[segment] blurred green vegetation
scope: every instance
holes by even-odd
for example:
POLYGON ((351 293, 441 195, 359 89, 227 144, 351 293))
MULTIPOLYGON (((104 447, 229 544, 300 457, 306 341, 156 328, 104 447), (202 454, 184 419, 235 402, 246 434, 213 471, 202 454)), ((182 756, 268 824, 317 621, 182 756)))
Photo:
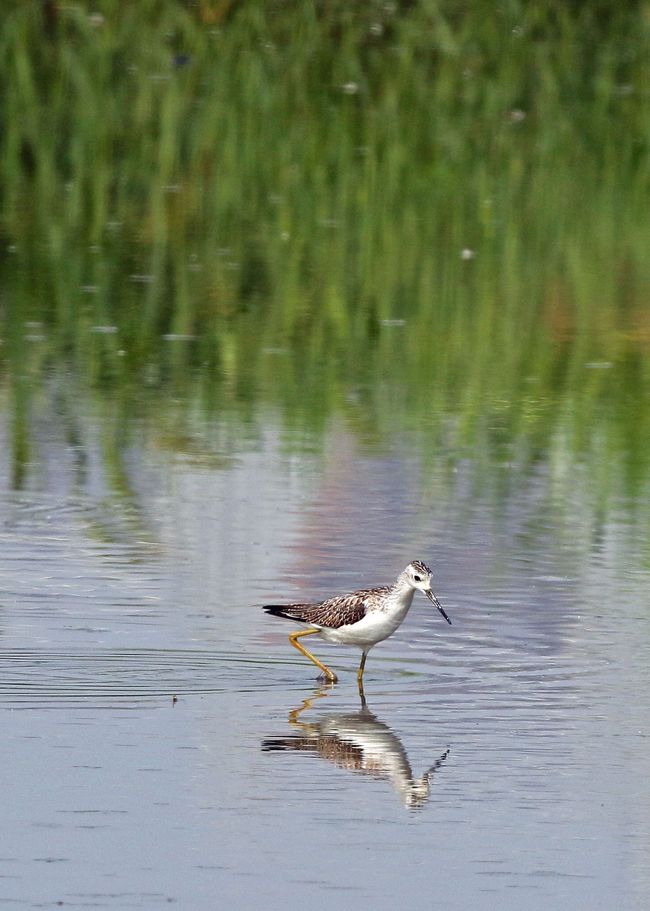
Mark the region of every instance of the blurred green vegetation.
MULTIPOLYGON (((48 371, 67 369, 98 395, 122 403, 125 415, 148 409, 162 420, 170 396, 187 404, 175 419, 233 411, 245 421, 265 407, 278 408, 287 426, 318 433, 333 416, 341 416, 369 446, 404 433, 431 459, 443 452, 485 463, 590 466, 605 495, 616 486, 638 492, 647 484, 650 443, 650 166, 650 3, 382 2, 227 0, 47 3, 7 0, 0 40, 0 310, 4 387, 17 409, 28 409, 30 391, 48 371)), ((18 451, 27 447, 22 431, 13 442, 18 451)))

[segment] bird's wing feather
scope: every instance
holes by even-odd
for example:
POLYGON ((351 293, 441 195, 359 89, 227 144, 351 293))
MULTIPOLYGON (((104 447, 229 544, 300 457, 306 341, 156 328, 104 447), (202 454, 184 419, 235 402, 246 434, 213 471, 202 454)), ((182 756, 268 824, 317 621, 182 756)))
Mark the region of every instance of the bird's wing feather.
POLYGON ((348 595, 342 595, 331 598, 314 607, 306 618, 308 622, 336 630, 342 626, 355 623, 363 619, 366 613, 365 592, 361 591, 348 595))
POLYGON ((302 622, 332 629, 337 629, 343 626, 355 623, 364 618, 373 597, 382 596, 389 589, 371 589, 357 591, 350 594, 333 597, 317 604, 292 604, 281 606, 267 605, 264 609, 273 614, 302 622))

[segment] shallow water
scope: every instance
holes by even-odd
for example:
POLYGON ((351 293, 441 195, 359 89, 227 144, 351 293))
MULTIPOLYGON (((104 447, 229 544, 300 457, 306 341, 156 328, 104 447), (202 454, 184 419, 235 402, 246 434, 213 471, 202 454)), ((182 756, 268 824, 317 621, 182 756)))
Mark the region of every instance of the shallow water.
POLYGON ((648 574, 625 501, 603 522, 594 522, 588 492, 576 485, 575 502, 550 509, 542 473, 499 500, 472 484, 461 466, 451 482, 425 469, 406 444, 365 452, 342 427, 331 426, 321 453, 298 452, 271 412, 255 445, 242 446, 226 467, 158 449, 144 432, 131 443, 124 500, 112 496, 98 452, 88 443, 83 471, 45 418, 40 456, 30 465, 23 490, 2 492, 1 701, 5 808, 0 863, 0 901, 21 906, 156 908, 167 902, 198 910, 220 904, 282 908, 298 900, 315 908, 362 903, 386 910, 399 902, 423 909, 435 902, 451 909, 643 908, 650 898, 649 722, 650 632, 647 617, 648 574), (389 580, 414 556, 434 564, 435 590, 454 622, 449 628, 420 596, 398 634, 371 653, 366 670, 366 707, 356 692, 357 653, 319 642, 313 649, 341 673, 338 686, 319 687, 311 667, 288 647, 290 627, 258 610, 266 599, 314 597, 389 580))
POLYGON ((11 90, 0 99, 0 755, 4 795, 0 845, 0 904, 33 907, 238 909, 342 908, 530 911, 650 908, 649 770, 650 374, 647 39, 633 8, 573 3, 558 17, 544 5, 249 3, 129 4, 8 3, 0 67, 11 90), (286 639, 292 627, 261 612, 264 602, 317 598, 391 580, 414 557, 428 562, 452 627, 419 595, 402 629, 368 657, 365 705, 356 691, 357 653, 317 642, 313 650, 339 672, 340 683, 325 690, 286 639))

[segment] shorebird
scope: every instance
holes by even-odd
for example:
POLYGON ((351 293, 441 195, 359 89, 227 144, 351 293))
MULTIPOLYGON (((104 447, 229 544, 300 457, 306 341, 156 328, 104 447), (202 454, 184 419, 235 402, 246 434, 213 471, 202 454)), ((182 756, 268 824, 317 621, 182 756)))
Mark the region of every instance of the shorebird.
POLYGON ((371 648, 394 633, 406 617, 416 590, 422 591, 439 611, 447 622, 452 623, 431 588, 431 570, 418 559, 408 565, 392 585, 362 590, 334 597, 318 603, 300 603, 284 605, 265 605, 263 609, 270 614, 306 624, 310 628, 289 634, 290 643, 316 665, 331 683, 337 682, 337 675, 303 646, 298 640, 302 637, 319 634, 325 641, 356 646, 361 649, 362 655, 357 675, 358 684, 361 691, 367 655, 371 648))

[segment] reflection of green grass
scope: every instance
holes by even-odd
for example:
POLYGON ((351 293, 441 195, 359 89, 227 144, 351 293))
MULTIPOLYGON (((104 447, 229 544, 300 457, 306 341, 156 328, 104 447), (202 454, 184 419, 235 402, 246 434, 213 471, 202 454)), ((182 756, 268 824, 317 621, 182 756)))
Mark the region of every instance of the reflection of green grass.
POLYGON ((330 414, 341 414, 369 446, 414 426, 423 453, 436 453, 441 446, 532 466, 551 459, 561 439, 573 462, 604 466, 614 459, 634 485, 647 478, 650 417, 641 402, 648 392, 650 233, 648 137, 648 25, 639 8, 606 13, 595 5, 510 3, 500 8, 424 2, 394 13, 384 3, 320 5, 330 14, 316 16, 314 4, 204 3, 188 8, 173 2, 105 3, 61 7, 43 20, 38 4, 11 3, 0 41, 3 80, 0 168, 5 357, 14 371, 25 364, 23 322, 42 320, 49 341, 28 355, 34 374, 64 354, 95 387, 125 399, 127 389, 167 390, 218 411, 230 407, 246 419, 262 400, 282 409, 288 427, 321 429, 330 414), (162 341, 169 334, 196 335, 194 341, 162 341), (118 327, 114 333, 92 331, 97 325, 118 327))

